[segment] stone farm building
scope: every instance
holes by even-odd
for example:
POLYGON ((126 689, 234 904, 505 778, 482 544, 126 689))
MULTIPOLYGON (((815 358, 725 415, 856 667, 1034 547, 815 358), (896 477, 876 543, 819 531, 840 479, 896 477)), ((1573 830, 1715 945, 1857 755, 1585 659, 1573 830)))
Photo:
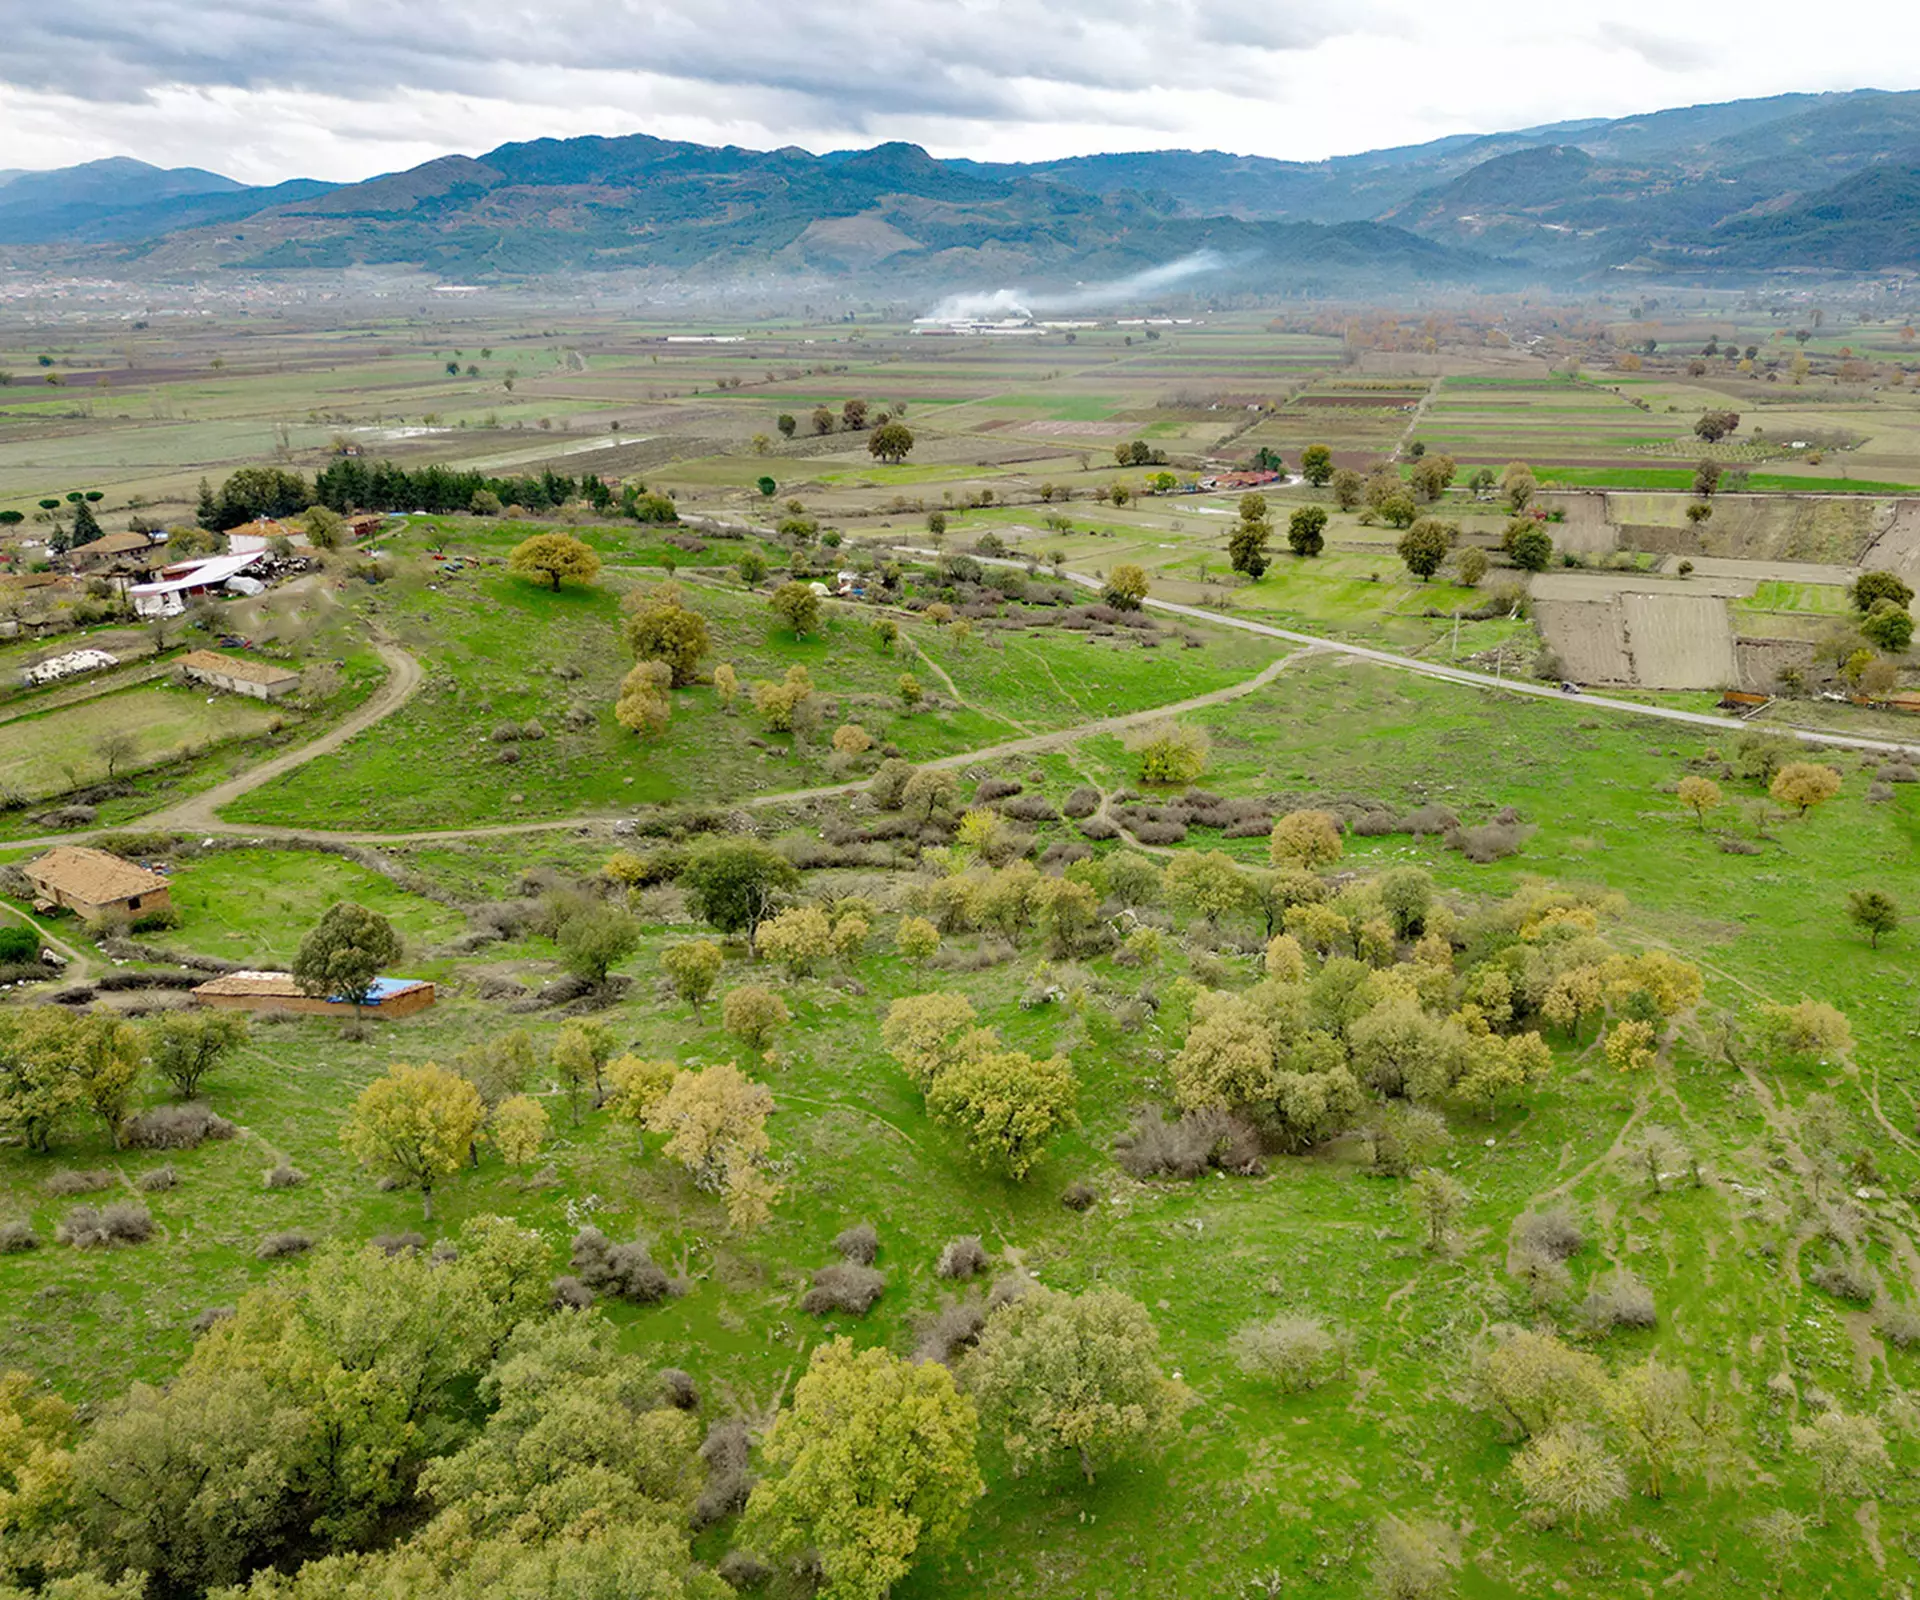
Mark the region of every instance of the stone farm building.
POLYGON ((24 866, 23 872, 34 887, 37 903, 69 909, 91 922, 115 916, 142 917, 170 908, 170 887, 167 877, 104 851, 78 846, 59 846, 24 866))
POLYGON ((145 568, 147 554, 156 548, 154 541, 144 532, 128 531, 104 536, 85 545, 75 547, 70 553, 69 560, 76 571, 93 570, 109 566, 145 568))
POLYGON ((179 666, 188 678, 226 691, 264 699, 277 699, 297 689, 301 681, 300 673, 285 667, 206 650, 193 650, 180 659, 179 666))
POLYGON ((224 1010, 277 1011, 342 1016, 362 1015, 379 1018, 408 1015, 434 1005, 436 995, 434 983, 402 978, 378 978, 363 1008, 339 997, 320 998, 306 995, 288 972, 236 971, 201 984, 190 992, 195 1002, 224 1010))

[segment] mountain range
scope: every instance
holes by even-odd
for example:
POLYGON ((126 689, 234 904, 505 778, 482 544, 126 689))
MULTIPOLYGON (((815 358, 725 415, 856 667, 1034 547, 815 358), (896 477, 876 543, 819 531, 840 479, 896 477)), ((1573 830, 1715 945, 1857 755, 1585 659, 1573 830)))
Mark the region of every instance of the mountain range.
POLYGON ((829 153, 702 146, 640 135, 523 141, 341 186, 306 180, 254 188, 197 168, 163 170, 121 157, 50 172, 0 172, 0 255, 16 265, 63 264, 128 275, 392 265, 469 279, 601 270, 708 283, 768 284, 797 277, 914 283, 1115 278, 1207 252, 1209 289, 1316 294, 1398 284, 1575 281, 1626 269, 1655 274, 1872 273, 1920 268, 1920 92, 1863 91, 1774 97, 1443 140, 1304 164, 1203 150, 1118 153, 1016 165, 937 159, 908 143, 829 153))

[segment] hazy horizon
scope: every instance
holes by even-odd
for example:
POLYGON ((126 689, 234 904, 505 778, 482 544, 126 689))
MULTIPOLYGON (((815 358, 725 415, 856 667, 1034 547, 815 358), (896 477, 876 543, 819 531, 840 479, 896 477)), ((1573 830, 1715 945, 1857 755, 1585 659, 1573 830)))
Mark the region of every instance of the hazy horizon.
POLYGON ((1834 25, 1811 31, 1781 0, 1763 0, 1731 37, 1717 19, 1636 0, 1578 0, 1547 15, 1516 0, 1470 0, 1439 13, 1406 0, 1368 0, 1340 10, 1236 0, 1012 0, 990 8, 905 2, 877 30, 863 14, 763 0, 556 1, 534 13, 494 0, 369 9, 346 0, 315 0, 295 11, 260 0, 72 0, 58 8, 0 0, 9 49, 0 59, 0 117, 9 129, 8 169, 46 170, 117 155, 212 170, 250 184, 304 177, 349 182, 523 139, 640 133, 706 144, 827 151, 905 140, 941 157, 1009 161, 1162 149, 1210 149, 1301 162, 1475 134, 1780 94, 1860 88, 1859 36, 1884 14, 1873 71, 1883 85, 1920 84, 1920 35, 1887 6, 1853 5, 1834 25))

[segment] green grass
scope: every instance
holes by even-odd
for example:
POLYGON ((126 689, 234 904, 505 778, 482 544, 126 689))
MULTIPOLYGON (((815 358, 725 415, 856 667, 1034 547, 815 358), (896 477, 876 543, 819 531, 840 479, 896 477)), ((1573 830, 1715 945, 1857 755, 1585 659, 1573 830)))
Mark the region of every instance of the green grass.
POLYGON ((327 854, 259 848, 236 848, 197 855, 173 874, 171 896, 181 924, 157 940, 168 948, 218 957, 250 967, 285 968, 292 960, 302 937, 331 905, 343 901, 361 904, 389 918, 408 948, 402 964, 410 971, 423 963, 430 949, 465 928, 460 912, 396 887, 387 878, 350 860, 327 854))
POLYGON ((1249 677, 1272 655, 1267 644, 1244 635, 1220 633, 1199 649, 1140 650, 1128 637, 1109 640, 1039 628, 1001 634, 984 627, 967 643, 931 626, 909 624, 909 649, 881 653, 867 618, 851 607, 830 607, 820 632, 797 641, 756 596, 703 584, 686 592, 713 628, 713 663, 729 661, 746 684, 804 664, 829 702, 819 735, 801 747, 783 736, 768 740, 744 698, 728 714, 708 685, 675 692, 674 731, 661 747, 639 741, 612 718, 619 681, 631 665, 617 637, 618 598, 612 584, 553 592, 507 577, 483 575, 428 588, 411 574, 378 591, 389 625, 436 664, 428 683, 405 707, 344 748, 250 794, 228 809, 231 820, 375 830, 411 830, 523 820, 671 800, 710 802, 831 782, 841 774, 826 743, 838 722, 857 721, 916 761, 1182 699, 1249 677), (894 691, 904 672, 916 673, 931 699, 928 707, 907 716, 894 691), (537 719, 547 734, 538 741, 493 742, 495 728, 537 719))
MULTIPOLYGON (((628 1346, 742 1405, 764 1404, 790 1383, 811 1345, 839 1331, 902 1350, 942 1294, 929 1265, 946 1237, 978 1231, 1061 1287, 1117 1286, 1147 1303, 1194 1401, 1164 1462, 1117 1466, 1089 1490, 1067 1476, 1014 1480, 989 1448, 989 1492, 959 1550, 921 1565, 900 1595, 1242 1594, 1257 1578, 1344 1600, 1364 1593, 1366 1531, 1386 1511, 1465 1528, 1464 1595, 1608 1597, 1716 1562, 1718 1593, 1753 1593, 1766 1571, 1745 1524, 1773 1503, 1812 1511, 1812 1482, 1763 1391, 1776 1370, 1861 1410, 1920 1378, 1915 1356, 1893 1352, 1857 1369, 1847 1313, 1772 1260, 1798 1180, 1773 1162, 1780 1134, 1751 1080, 1684 1049, 1647 1080, 1620 1080, 1583 1038, 1524 1112, 1487 1124, 1460 1117, 1447 1163, 1472 1196, 1457 1255, 1419 1251, 1397 1185, 1365 1176, 1347 1146, 1274 1162, 1267 1178, 1135 1185, 1105 1153, 1135 1102, 1160 1096, 1181 1020, 1166 971, 1141 975, 1086 963, 1117 1001, 1146 981, 1165 1003, 1143 1027, 1122 1027, 1103 1005, 1019 1008, 1036 956, 963 974, 915 975, 877 948, 859 963, 860 994, 817 980, 781 984, 796 1017, 764 1072, 780 1106, 770 1128, 791 1187, 769 1228, 745 1238, 725 1234, 715 1204, 599 1114, 575 1131, 556 1097, 555 1187, 528 1190, 492 1157, 442 1187, 434 1237, 485 1210, 512 1213, 549 1240, 556 1270, 578 1219, 646 1240, 693 1283, 689 1295, 655 1310, 606 1309, 628 1346), (1502 1266, 1513 1218, 1551 1196, 1586 1216, 1594 1241, 1574 1263, 1577 1294, 1620 1262, 1654 1286, 1661 1326, 1597 1346, 1616 1368, 1651 1352, 1689 1367, 1715 1396, 1742 1466, 1716 1486, 1688 1477, 1658 1504, 1639 1498, 1580 1541, 1528 1528, 1512 1503, 1497 1429, 1464 1404, 1472 1345, 1489 1322, 1528 1316, 1502 1266), (1083 1081, 1082 1126, 1022 1189, 979 1176, 877 1047, 875 1024, 891 998, 936 984, 969 993, 985 1017, 1025 1049, 1069 1048, 1083 1081), (1283 1310, 1323 1317, 1353 1337, 1352 1376, 1312 1395, 1284 1399, 1241 1378, 1224 1350, 1232 1329, 1283 1310), (840 1227, 864 1218, 878 1227, 889 1290, 866 1322, 804 1317, 793 1301, 840 1227), (1631 1117, 1672 1123, 1702 1160, 1709 1183, 1657 1197, 1608 1152, 1631 1117), (1084 1217, 1059 1207, 1061 1188, 1082 1177, 1103 1197, 1084 1217)), ((1705 738, 1326 661, 1292 668, 1264 695, 1203 716, 1214 734, 1212 789, 1445 801, 1472 818, 1511 803, 1538 829, 1516 860, 1477 868, 1432 842, 1354 841, 1349 867, 1418 861, 1467 898, 1503 893, 1536 873, 1625 889, 1635 902, 1624 941, 1666 940, 1707 965, 1711 1004, 1749 1008, 1756 993, 1796 996, 1809 980, 1853 1015, 1860 1042, 1856 1075, 1758 1070, 1769 1103, 1831 1085, 1866 1138, 1874 1095, 1897 1128, 1910 1124, 1917 1088, 1903 1039, 1912 991, 1904 947, 1870 953, 1839 916, 1840 887, 1873 875, 1910 902, 1920 895, 1916 793, 1871 806, 1851 770, 1842 797, 1754 857, 1723 856, 1659 788, 1705 738)), ((379 1193, 347 1165, 334 1136, 353 1094, 391 1059, 442 1058, 506 1020, 456 989, 437 1009, 352 1045, 319 1020, 266 1029, 210 1091, 245 1131, 235 1142, 171 1156, 183 1184, 153 1199, 161 1240, 113 1254, 0 1258, 0 1362, 27 1363, 79 1399, 172 1369, 197 1310, 294 1270, 252 1259, 259 1236, 289 1226, 353 1238, 419 1226, 417 1196, 379 1193), (311 1174, 301 1190, 265 1192, 259 1174, 283 1156, 311 1174)), ((609 1018, 626 1044, 698 1063, 735 1055, 712 1018, 657 999, 647 978, 660 942, 685 932, 652 916, 637 989, 609 1018)), ((198 909, 254 924, 241 898, 249 865, 296 916, 324 897, 297 885, 316 858, 245 854, 192 864, 217 873, 198 909)), ((1802 1556, 1837 1592, 1879 1592, 1882 1580, 1846 1501, 1802 1556)), ((1086 769, 1125 782, 1131 763, 1106 739, 1015 767, 1056 797, 1086 769)), ((0 1197, 47 1230, 63 1208, 37 1190, 51 1162, 0 1150, 0 1197)), ((491 855, 431 846, 417 864, 479 883, 518 870, 519 847, 491 855)), ((535 939, 487 958, 488 969, 532 982, 551 969, 552 950, 535 939)), ((58 1159, 136 1174, 161 1157, 112 1154, 82 1131, 58 1159)), ((1887 1193, 1920 1181, 1920 1163, 1905 1142, 1875 1138, 1887 1193)), ((1868 1206, 1876 1231, 1904 1228, 1893 1202, 1868 1206)), ((1892 1495, 1880 1507, 1883 1544, 1898 1526, 1892 1495)), ((1902 1281, 1900 1262, 1876 1245, 1880 1270, 1902 1281)), ((393 906, 417 924, 441 909, 393 906)))

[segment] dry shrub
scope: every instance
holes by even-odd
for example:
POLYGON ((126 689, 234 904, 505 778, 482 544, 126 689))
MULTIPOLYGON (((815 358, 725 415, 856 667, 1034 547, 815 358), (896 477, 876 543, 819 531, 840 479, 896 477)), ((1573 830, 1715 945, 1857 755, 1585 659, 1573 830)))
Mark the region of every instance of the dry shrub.
POLYGON ((1429 835, 1443 835, 1458 828, 1461 820, 1455 812, 1443 805, 1428 803, 1417 808, 1402 819, 1402 826, 1405 831, 1416 836, 1429 835))
POLYGON ((1763 853, 1763 847, 1755 841, 1731 834, 1721 833, 1716 840, 1721 853, 1737 855, 1757 855, 1763 853))
POLYGON ((264 1185, 270 1190, 283 1190, 297 1188, 303 1185, 307 1180, 305 1172, 284 1161, 264 1173, 264 1185))
POLYGON ((1024 786, 1020 781, 993 777, 980 780, 973 797, 974 803, 982 805, 1021 794, 1024 786))
POLYGON ((123 1127, 123 1143, 133 1149, 190 1149, 210 1140, 225 1140, 235 1136, 237 1129, 233 1123, 219 1116, 203 1103, 192 1103, 153 1107, 131 1118, 123 1127))
POLYGON ((1525 1214, 1515 1222, 1512 1232, 1513 1245, 1518 1249, 1528 1249, 1553 1260, 1564 1261, 1579 1253, 1587 1242, 1580 1224, 1566 1209, 1557 1207, 1544 1212, 1525 1214))
POLYGON ((1219 1109, 1195 1110, 1170 1123, 1159 1106, 1148 1106, 1136 1114, 1132 1127, 1115 1141, 1116 1159, 1129 1174, 1138 1179, 1161 1177, 1192 1179, 1214 1168, 1239 1173, 1258 1172, 1260 1165, 1259 1135, 1250 1123, 1219 1109))
POLYGON ((595 1301, 594 1292, 573 1275, 564 1275, 555 1279, 552 1288, 552 1305, 557 1310, 584 1310, 591 1307, 595 1301))
POLYGON ((255 1254, 258 1259, 271 1261, 305 1253, 313 1247, 313 1241, 309 1235, 299 1230, 291 1230, 267 1235, 256 1248, 255 1254))
POLYGON ((990 1314, 1022 1298, 1036 1286, 1036 1280, 1022 1268, 994 1280, 988 1295, 988 1308, 990 1314))
POLYGON ((955 1237, 943 1247, 935 1268, 937 1277, 950 1280, 968 1280, 985 1271, 989 1263, 989 1257, 979 1236, 968 1235, 955 1237))
POLYGON ((1105 841, 1119 837, 1120 829, 1113 821, 1101 815, 1091 815, 1078 823, 1078 830, 1085 839, 1096 841, 1105 841))
POLYGON ((1003 815, 1015 820, 1033 823, 1048 823, 1060 820, 1060 814, 1044 796, 1035 794, 1021 794, 1002 803, 998 808, 1003 815))
POLYGON ((1823 1263, 1808 1273, 1809 1281, 1824 1292, 1840 1300, 1862 1304, 1870 1303, 1877 1297, 1879 1286, 1877 1275, 1864 1263, 1854 1260, 1840 1260, 1823 1263))
POLYGON ((143 1173, 135 1180, 136 1188, 143 1192, 158 1192, 172 1189, 179 1184, 178 1174, 170 1163, 143 1173))
POLYGON ((692 1513, 692 1524, 697 1529, 703 1529, 744 1508, 754 1483, 749 1467, 751 1443, 746 1424, 740 1418, 730 1418, 712 1423, 698 1453, 707 1467, 706 1483, 692 1513))
POLYGON ((1881 1309, 1876 1318, 1875 1327, 1881 1338, 1898 1349, 1905 1350, 1920 1344, 1920 1307, 1890 1304, 1881 1309))
MULTIPOLYGON (((1141 843, 1151 845, 1171 845, 1186 840, 1188 830, 1184 822, 1166 820, 1141 822, 1133 825, 1131 831, 1141 843)), ((1088 831, 1083 823, 1082 832, 1088 831)))
POLYGON ((1536 1310, 1543 1310, 1563 1303, 1572 1290, 1572 1275, 1564 1262, 1531 1246, 1517 1245, 1509 1252, 1507 1271, 1526 1287, 1530 1304, 1536 1310))
POLYGON ((737 1592, 757 1590, 765 1586, 773 1577, 774 1569, 751 1552, 736 1549, 730 1551, 723 1557, 715 1570, 718 1576, 737 1592))
POLYGON ((1388 811, 1382 810, 1363 810, 1350 817, 1347 822, 1348 832, 1357 837, 1380 837, 1408 832, 1403 819, 1388 811))
POLYGON ((1078 820, 1090 817, 1099 809, 1101 797, 1097 789, 1087 785, 1079 785, 1071 791, 1062 803, 1061 810, 1068 819, 1078 820))
POLYGON ((0 1254, 15 1254, 28 1252, 39 1248, 40 1242, 30 1223, 24 1220, 15 1219, 0 1223, 0 1254))
POLYGON ((144 1242, 151 1237, 155 1226, 151 1214, 144 1204, 131 1201, 119 1201, 100 1208, 85 1204, 74 1207, 56 1229, 56 1241, 80 1249, 144 1242))
POLYGON ((418 1251, 425 1248, 426 1240, 423 1234, 415 1231, 409 1231, 398 1234, 383 1234, 374 1236, 370 1242, 371 1247, 378 1249, 389 1256, 418 1251))
POLYGON ((1084 1181, 1077 1180, 1065 1189, 1061 1196, 1061 1203, 1065 1208, 1077 1213, 1082 1213, 1092 1208, 1099 1198, 1097 1190, 1084 1181))
POLYGON ((1289 1393, 1313 1389, 1339 1373, 1345 1362, 1340 1342, 1319 1320, 1303 1316, 1283 1315, 1245 1326, 1234 1335, 1229 1345, 1240 1369, 1250 1377, 1269 1382, 1289 1393))
POLYGON ((673 1286, 665 1271, 654 1263, 644 1243, 615 1244, 595 1227, 582 1228, 573 1241, 570 1263, 580 1281, 592 1290, 641 1304, 655 1303, 667 1297, 673 1286))
POLYGON ((1447 847, 1461 851, 1473 864, 1488 864, 1518 854, 1532 830, 1516 821, 1497 821, 1476 826, 1456 829, 1445 837, 1447 847))
POLYGON ((203 1335, 221 1323, 235 1316, 238 1308, 228 1305, 207 1307, 189 1323, 189 1331, 197 1337, 203 1335))
POLYGON ((1056 839, 1047 846, 1038 861, 1042 869, 1062 869, 1073 862, 1092 858, 1093 853, 1087 846, 1076 841, 1056 839))
POLYGON ((1879 781, 1891 784, 1920 782, 1920 771, 1908 762, 1899 761, 1881 765, 1875 775, 1879 781))
POLYGON ((871 1223, 863 1222, 843 1230, 833 1241, 833 1249, 847 1261, 864 1266, 871 1266, 878 1253, 878 1233, 871 1223))
POLYGON ((1652 1290, 1628 1269, 1616 1269, 1605 1284, 1593 1287, 1580 1307, 1579 1318, 1591 1334, 1603 1336, 1620 1327, 1649 1329, 1658 1323, 1652 1290))
POLYGON ((811 1285, 801 1301, 801 1309, 809 1314, 825 1316, 842 1311, 864 1317, 880 1297, 886 1285, 885 1275, 871 1267, 852 1262, 843 1262, 821 1268, 814 1274, 811 1285))
POLYGON ((976 1343, 987 1321, 988 1311, 984 1298, 971 1298, 947 1303, 937 1312, 921 1320, 916 1329, 916 1343, 912 1359, 917 1362, 931 1362, 950 1366, 953 1361, 976 1343))
POLYGON ((113 1172, 101 1169, 89 1170, 60 1169, 43 1180, 42 1188, 50 1197, 65 1198, 105 1190, 115 1186, 118 1180, 113 1172))
POLYGON ((699 1394, 697 1386, 691 1375, 682 1369, 666 1368, 660 1374, 661 1398, 669 1408, 688 1411, 698 1410, 699 1394))

